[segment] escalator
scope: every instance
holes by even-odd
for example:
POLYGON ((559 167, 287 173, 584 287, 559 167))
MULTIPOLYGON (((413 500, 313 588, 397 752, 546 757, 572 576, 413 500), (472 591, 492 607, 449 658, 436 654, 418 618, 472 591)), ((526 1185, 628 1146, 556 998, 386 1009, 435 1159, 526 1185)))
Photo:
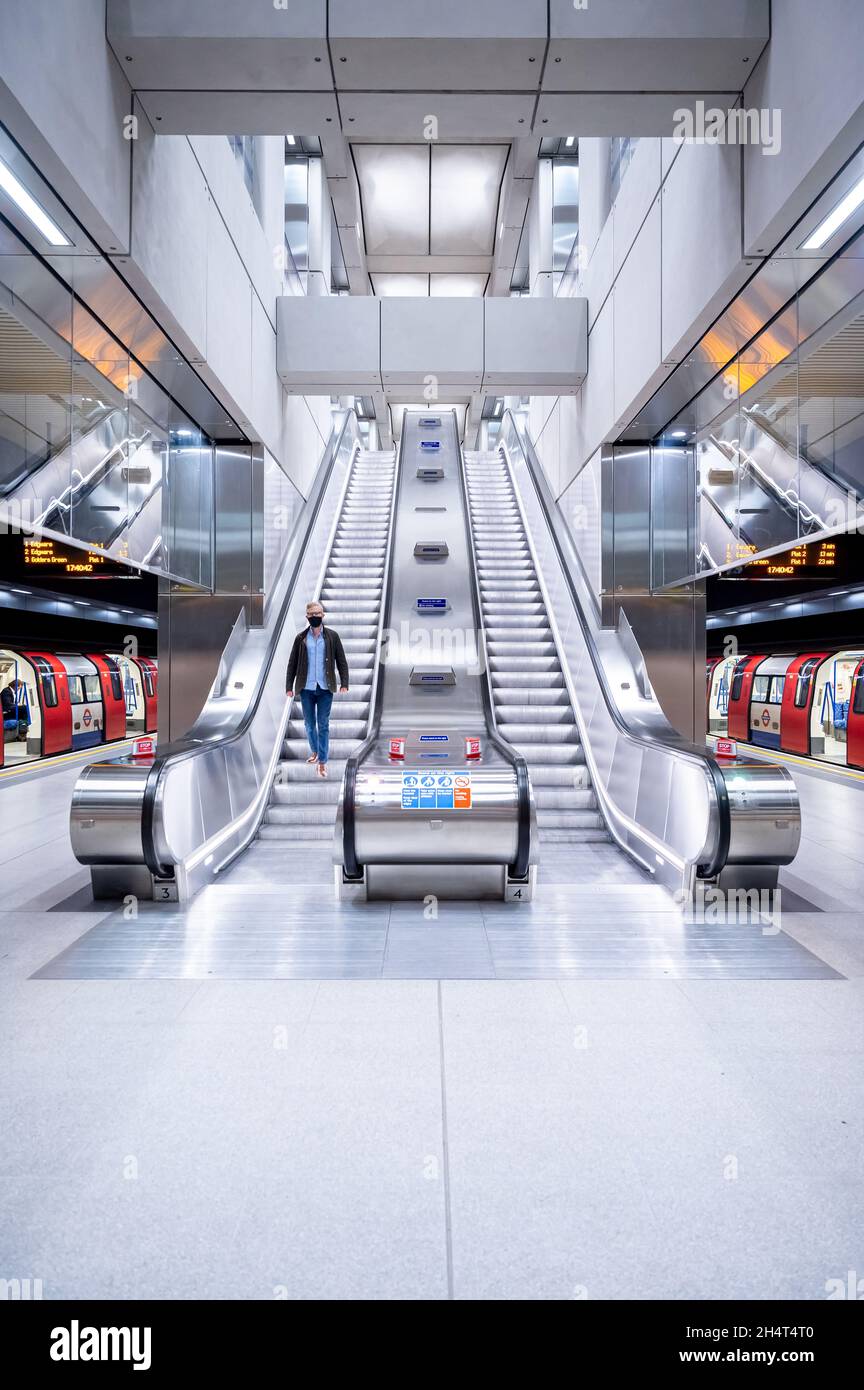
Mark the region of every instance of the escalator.
POLYGON ((723 565, 746 554, 790 545, 845 522, 850 502, 850 481, 789 443, 780 425, 754 406, 736 415, 725 431, 721 425, 699 442, 698 456, 701 503, 701 533, 702 559, 712 565, 723 565))
POLYGON ((295 634, 304 624, 306 602, 319 593, 332 623, 342 632, 357 682, 335 714, 333 752, 343 760, 365 728, 381 611, 380 557, 387 555, 387 498, 394 486, 393 456, 361 451, 356 415, 349 411, 335 428, 270 590, 262 620, 252 624, 243 605, 222 655, 214 684, 199 716, 186 735, 161 748, 150 767, 126 758, 86 766, 76 784, 71 814, 71 845, 80 862, 89 865, 95 897, 110 897, 127 891, 159 901, 186 900, 215 879, 259 836, 299 840, 332 836, 333 791, 338 795, 338 777, 311 782, 301 724, 285 696, 285 674, 295 634))
POLYGON ((33 529, 67 536, 103 549, 106 554, 135 563, 154 564, 158 559, 161 542, 162 518, 161 494, 167 447, 142 416, 139 425, 133 425, 128 408, 100 406, 76 421, 76 430, 55 449, 47 448, 29 457, 27 464, 8 477, 0 490, 4 502, 15 504, 33 529))
POLYGON ((532 896, 544 843, 614 842, 658 882, 690 895, 698 879, 726 886, 775 883, 779 865, 794 858, 800 833, 797 792, 786 768, 741 762, 726 773, 705 748, 690 744, 672 729, 651 690, 631 631, 603 629, 575 546, 532 448, 506 413, 501 447, 493 453, 462 452, 442 422, 436 481, 418 485, 411 480, 423 439, 424 417, 405 416, 391 578, 385 601, 386 621, 396 648, 390 650, 367 738, 348 760, 338 812, 334 853, 341 896, 388 898, 499 896, 524 902, 532 896), (471 613, 487 660, 423 667, 414 658, 428 617, 415 614, 427 604, 440 605, 437 619, 454 636, 471 613), (444 777, 469 786, 469 815, 434 799, 432 758, 444 777), (437 543, 424 545, 416 514, 434 511, 437 543), (438 583, 421 583, 425 553, 434 552, 438 583), (454 552, 460 533, 468 540, 467 568, 454 552), (461 475, 461 496, 452 476, 455 466, 461 475))
POLYGON ((532 448, 507 412, 497 453, 462 455, 455 413, 405 412, 397 465, 391 455, 363 453, 353 413, 333 438, 293 535, 260 628, 238 618, 209 698, 188 735, 161 750, 150 768, 121 760, 88 766, 76 784, 71 821, 73 851, 89 867, 97 898, 133 893, 166 901, 187 899, 220 876, 257 837, 286 843, 332 842, 336 888, 342 898, 532 898, 542 841, 612 840, 657 881, 690 895, 697 881, 768 885, 797 850, 801 822, 794 783, 787 769, 755 761, 723 770, 707 752, 675 734, 647 684, 631 635, 601 627, 579 556, 532 448), (332 780, 320 782, 306 763, 304 731, 284 690, 285 668, 309 598, 318 593, 346 644, 355 684, 334 716, 332 780))
POLYGON ((291 842, 332 840, 339 792, 347 760, 368 730, 373 672, 377 657, 395 475, 395 453, 364 451, 357 453, 335 529, 320 594, 328 625, 340 634, 348 662, 351 682, 348 696, 336 695, 331 714, 328 780, 320 778, 315 767, 307 763, 308 749, 299 701, 293 701, 272 796, 259 833, 261 839, 291 842))
POLYGON ((540 841, 577 842, 610 840, 597 805, 566 686, 560 657, 519 504, 507 466, 500 453, 465 452, 465 471, 495 720, 500 733, 525 757, 535 798, 540 841))

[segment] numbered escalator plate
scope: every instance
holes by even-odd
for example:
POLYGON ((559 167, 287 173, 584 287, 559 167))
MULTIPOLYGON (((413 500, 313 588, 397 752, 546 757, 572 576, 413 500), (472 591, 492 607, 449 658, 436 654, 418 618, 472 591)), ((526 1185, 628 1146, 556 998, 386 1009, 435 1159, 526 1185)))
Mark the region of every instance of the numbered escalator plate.
POLYGON ((404 772, 402 776, 402 809, 423 811, 471 809, 471 782, 470 775, 441 771, 424 771, 404 772))

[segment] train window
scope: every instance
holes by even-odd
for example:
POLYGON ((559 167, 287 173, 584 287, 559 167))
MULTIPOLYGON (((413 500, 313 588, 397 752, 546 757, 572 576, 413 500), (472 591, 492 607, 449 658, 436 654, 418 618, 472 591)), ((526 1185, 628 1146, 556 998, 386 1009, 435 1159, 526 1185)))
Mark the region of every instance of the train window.
POLYGON ((110 680, 112 695, 114 699, 120 701, 123 697, 123 693, 120 672, 116 669, 112 668, 110 671, 110 680))
POLYGON ((40 673, 42 696, 46 708, 52 708, 56 707, 58 703, 57 692, 54 673, 42 671, 40 673))
POLYGON ((864 675, 859 672, 855 679, 855 684, 853 702, 853 712, 856 714, 864 714, 864 675))
POLYGON ((152 698, 155 693, 155 687, 152 673, 150 669, 145 667, 142 672, 145 691, 147 696, 152 698))
POLYGON ((802 664, 798 674, 794 702, 795 708, 805 708, 808 702, 810 685, 816 668, 819 663, 819 658, 811 658, 802 664))
POLYGON ((754 703, 764 703, 768 701, 768 697, 770 681, 769 676, 756 676, 753 681, 752 694, 752 699, 754 703))
POLYGON ((84 703, 84 695, 81 677, 77 675, 69 675, 68 680, 68 686, 70 703, 75 705, 84 703))
POLYGON ((87 675, 83 677, 86 702, 96 702, 101 701, 101 692, 99 680, 97 675, 87 675))
POLYGON ((772 704, 781 704, 782 698, 785 680, 785 676, 780 675, 772 678, 770 691, 768 702, 772 704))

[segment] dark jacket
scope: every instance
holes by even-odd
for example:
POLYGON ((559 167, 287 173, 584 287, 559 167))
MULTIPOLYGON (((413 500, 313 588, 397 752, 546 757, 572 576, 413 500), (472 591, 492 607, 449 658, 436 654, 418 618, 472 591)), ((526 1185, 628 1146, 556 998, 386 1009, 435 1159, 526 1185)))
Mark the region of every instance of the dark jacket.
MULTIPOLYGON (((324 625, 323 629, 325 645, 325 671, 328 687, 335 694, 339 686, 349 687, 349 669, 342 642, 337 632, 324 625), (339 677, 337 685, 337 669, 339 677)), ((286 693, 291 692, 298 696, 306 684, 308 669, 308 655, 306 645, 308 627, 297 634, 292 647, 286 677, 286 693)))

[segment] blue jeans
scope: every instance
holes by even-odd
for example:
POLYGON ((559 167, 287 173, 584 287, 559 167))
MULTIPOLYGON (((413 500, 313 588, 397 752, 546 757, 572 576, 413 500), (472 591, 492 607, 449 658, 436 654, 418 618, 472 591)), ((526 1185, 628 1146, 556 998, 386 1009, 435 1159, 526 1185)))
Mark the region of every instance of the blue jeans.
POLYGON ((326 764, 329 750, 329 725, 333 694, 330 690, 318 687, 314 690, 306 689, 301 690, 301 697, 306 733, 311 752, 317 756, 320 763, 326 764))

